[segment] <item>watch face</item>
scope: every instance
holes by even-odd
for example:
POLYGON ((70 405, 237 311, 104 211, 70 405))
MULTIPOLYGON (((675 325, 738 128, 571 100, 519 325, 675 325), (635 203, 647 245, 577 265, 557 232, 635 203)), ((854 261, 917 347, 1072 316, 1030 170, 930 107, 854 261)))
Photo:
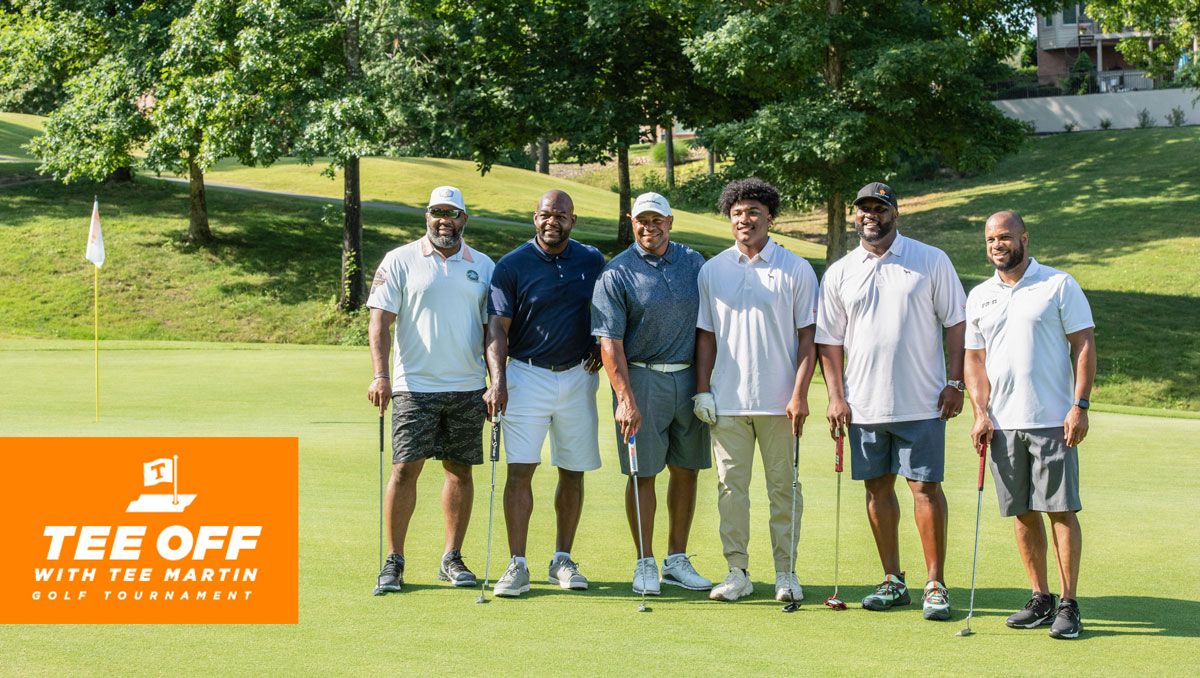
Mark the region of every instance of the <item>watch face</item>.
POLYGON ((1074 403, 1082 409, 1089 409, 1090 403, 1087 399, 1079 399, 1074 403))

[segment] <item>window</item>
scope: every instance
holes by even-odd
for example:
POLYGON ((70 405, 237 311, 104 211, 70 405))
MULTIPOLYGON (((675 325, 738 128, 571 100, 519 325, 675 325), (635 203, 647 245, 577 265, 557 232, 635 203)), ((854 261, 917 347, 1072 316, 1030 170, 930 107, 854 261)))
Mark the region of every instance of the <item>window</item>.
POLYGON ((1049 28, 1054 26, 1053 18, 1054 18, 1053 14, 1048 14, 1043 17, 1044 21, 1044 27, 1049 28))
POLYGON ((1078 6, 1074 4, 1064 6, 1062 13, 1063 20, 1061 21, 1064 25, 1077 23, 1078 11, 1078 6))

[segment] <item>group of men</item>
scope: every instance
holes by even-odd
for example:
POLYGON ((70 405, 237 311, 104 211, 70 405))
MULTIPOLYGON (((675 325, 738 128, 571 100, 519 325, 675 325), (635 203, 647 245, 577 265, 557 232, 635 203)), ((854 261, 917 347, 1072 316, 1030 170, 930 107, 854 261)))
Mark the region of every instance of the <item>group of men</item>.
POLYGON ((986 253, 997 274, 966 295, 947 254, 897 232, 898 201, 890 186, 877 182, 863 187, 853 205, 860 246, 828 267, 820 284, 810 263, 773 241, 769 232, 781 206, 777 189, 755 178, 728 183, 717 206, 730 222, 734 244, 709 260, 671 239, 673 212, 664 196, 641 194, 631 210, 634 243, 606 264, 601 252, 569 237, 577 219, 570 195, 556 189, 541 195, 533 216, 534 237, 495 262, 462 240, 469 213, 458 188, 434 188, 426 210, 426 235, 387 254, 372 283, 370 341, 375 374, 367 395, 382 415, 391 402, 393 463, 385 501, 390 551, 376 590, 399 591, 403 582, 405 537, 416 499, 416 482, 426 458, 442 460, 445 549, 438 577, 461 587, 478 585, 460 554, 473 500, 471 466, 483 463, 481 432, 485 418, 502 423, 507 474, 503 503, 511 559, 493 592, 511 598, 529 591, 528 530, 533 504, 532 480, 549 434, 551 464, 558 469, 555 548, 546 577, 564 589, 587 589, 588 583, 571 554, 583 505, 585 473, 601 467, 596 399, 601 366, 609 379, 621 471, 631 477, 624 500, 637 557, 631 587, 642 595, 658 595, 662 584, 709 592, 713 600, 734 601, 749 595, 750 485, 756 445, 765 474, 777 601, 801 601, 804 592, 795 572, 798 524, 804 506, 795 468, 814 370, 819 360, 828 392, 829 434, 848 437, 853 480, 864 480, 867 512, 885 577, 861 607, 879 611, 911 602, 899 555, 897 476, 909 484, 926 566, 922 616, 949 620, 951 611, 945 576, 947 505, 942 489, 946 421, 960 413, 968 389, 976 419, 970 435, 978 454, 988 454, 1003 516, 1012 516, 1034 596, 1007 624, 1027 628, 1050 624, 1052 637, 1073 638, 1082 628, 1075 596, 1080 549, 1077 445, 1087 433, 1087 407, 1096 365, 1091 312, 1074 279, 1027 256, 1028 232, 1016 212, 999 212, 985 222, 986 253), (700 473, 716 463, 720 539, 729 574, 717 585, 698 573, 686 555, 700 473), (667 471, 668 536, 661 571, 653 547, 657 476, 667 471), (1060 602, 1048 590, 1043 512, 1050 520, 1062 585, 1060 602), (631 469, 629 447, 635 439, 637 465, 631 469))

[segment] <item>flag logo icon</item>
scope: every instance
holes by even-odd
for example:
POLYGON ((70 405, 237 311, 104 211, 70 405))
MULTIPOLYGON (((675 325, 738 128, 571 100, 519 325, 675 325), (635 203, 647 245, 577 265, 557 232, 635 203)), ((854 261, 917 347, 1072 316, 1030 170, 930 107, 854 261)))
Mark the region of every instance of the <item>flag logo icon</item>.
POLYGON ((173 460, 168 458, 161 458, 153 461, 144 463, 144 485, 149 486, 166 482, 173 482, 174 476, 174 467, 173 460))
POLYGON ((98 204, 98 198, 94 203, 91 219, 85 258, 92 263, 98 268, 102 267, 106 259, 104 243, 101 227, 98 204))
POLYGON ((177 455, 169 458, 165 457, 143 463, 143 485, 147 487, 169 482, 172 486, 172 494, 142 494, 125 508, 127 513, 182 513, 195 499, 197 495, 193 494, 179 495, 178 490, 178 477, 179 459, 177 455))

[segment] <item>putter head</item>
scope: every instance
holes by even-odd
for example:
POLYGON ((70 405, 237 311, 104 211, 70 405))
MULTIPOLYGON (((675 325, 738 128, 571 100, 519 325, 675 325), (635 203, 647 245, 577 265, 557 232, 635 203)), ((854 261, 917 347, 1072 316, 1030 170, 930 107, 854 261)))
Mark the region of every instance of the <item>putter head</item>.
POLYGON ((847 609, 846 603, 831 595, 825 602, 825 605, 834 610, 843 611, 847 609))
POLYGON ((638 612, 650 612, 651 610, 643 601, 638 608, 638 612))
POLYGON ((380 587, 376 587, 373 591, 373 596, 381 596, 385 595, 386 592, 381 588, 380 587))
POLYGON ((957 632, 955 636, 962 637, 973 635, 973 631, 968 627, 966 627, 957 632))
POLYGON ((786 605, 782 608, 782 612, 787 613, 791 613, 799 611, 801 606, 799 601, 792 601, 786 605))
POLYGON ((483 604, 489 602, 488 600, 483 593, 481 593, 476 600, 476 604, 483 604))

